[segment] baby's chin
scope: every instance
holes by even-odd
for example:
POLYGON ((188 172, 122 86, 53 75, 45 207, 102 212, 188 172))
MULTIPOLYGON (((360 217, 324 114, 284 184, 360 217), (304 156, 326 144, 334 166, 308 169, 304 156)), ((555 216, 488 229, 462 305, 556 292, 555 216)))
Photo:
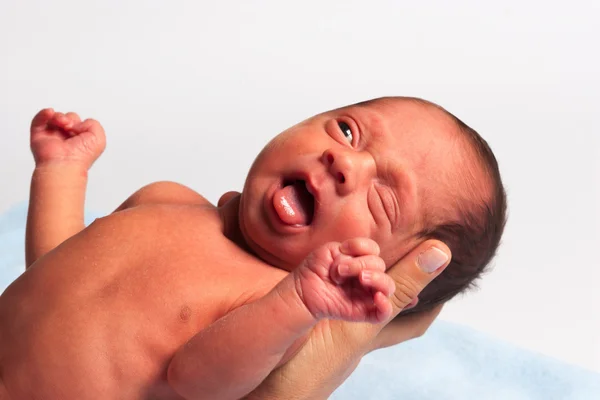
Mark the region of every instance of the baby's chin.
POLYGON ((243 215, 240 215, 239 223, 242 236, 246 245, 253 255, 265 262, 277 268, 289 271, 291 271, 297 267, 303 258, 302 256, 286 250, 282 242, 282 237, 277 240, 261 238, 259 233, 252 229, 251 224, 244 223, 243 215), (262 242, 268 242, 268 247, 262 245, 262 242))
POLYGON ((292 257, 289 252, 280 252, 283 254, 277 254, 264 248, 260 246, 255 242, 250 242, 247 240, 249 246, 257 257, 270 265, 283 270, 290 271, 294 270, 300 263, 302 259, 298 260, 298 257, 292 257))

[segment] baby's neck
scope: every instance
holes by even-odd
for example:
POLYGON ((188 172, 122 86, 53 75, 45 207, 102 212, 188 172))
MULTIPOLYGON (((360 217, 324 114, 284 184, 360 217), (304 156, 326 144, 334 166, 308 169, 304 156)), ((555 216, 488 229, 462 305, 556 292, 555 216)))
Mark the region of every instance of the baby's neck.
POLYGON ((224 236, 236 244, 242 249, 248 253, 256 257, 256 255, 248 245, 241 231, 239 223, 239 208, 241 195, 238 194, 219 207, 218 208, 219 215, 222 223, 222 231, 224 236))
POLYGON ((267 264, 275 268, 281 269, 285 271, 290 271, 289 268, 284 267, 285 263, 283 260, 279 260, 273 257, 269 259, 268 257, 263 257, 254 250, 251 247, 245 237, 240 226, 239 213, 241 194, 237 194, 232 197, 228 197, 226 202, 221 198, 219 205, 218 210, 222 225, 222 231, 224 236, 234 243, 244 251, 262 262, 267 264))

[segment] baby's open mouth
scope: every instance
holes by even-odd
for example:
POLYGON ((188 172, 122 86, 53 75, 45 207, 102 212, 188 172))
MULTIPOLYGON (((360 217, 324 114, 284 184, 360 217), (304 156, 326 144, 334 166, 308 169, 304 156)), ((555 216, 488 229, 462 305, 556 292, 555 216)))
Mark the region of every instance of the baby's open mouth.
POLYGON ((283 180, 282 188, 276 191, 273 200, 273 205, 279 217, 285 224, 295 226, 305 226, 310 224, 313 220, 315 204, 314 203, 314 197, 307 188, 305 180, 283 180))

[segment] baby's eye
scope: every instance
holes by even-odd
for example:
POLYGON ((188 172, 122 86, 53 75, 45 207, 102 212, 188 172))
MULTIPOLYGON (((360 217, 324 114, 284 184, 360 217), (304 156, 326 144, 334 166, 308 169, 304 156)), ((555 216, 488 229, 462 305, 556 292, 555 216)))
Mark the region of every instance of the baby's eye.
POLYGON ((338 121, 338 125, 340 129, 350 144, 352 145, 353 141, 353 136, 352 131, 349 125, 346 123, 342 121, 338 121))

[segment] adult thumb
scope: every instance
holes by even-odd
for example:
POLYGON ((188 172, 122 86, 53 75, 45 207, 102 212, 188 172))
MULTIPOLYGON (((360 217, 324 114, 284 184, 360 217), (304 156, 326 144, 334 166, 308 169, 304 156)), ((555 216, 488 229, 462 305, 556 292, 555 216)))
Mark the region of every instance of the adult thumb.
POLYGON ((395 281, 395 291, 391 298, 393 310, 391 319, 396 316, 415 299, 425 287, 443 272, 450 262, 451 258, 451 251, 444 243, 437 240, 428 240, 418 246, 387 270, 387 274, 395 281))

